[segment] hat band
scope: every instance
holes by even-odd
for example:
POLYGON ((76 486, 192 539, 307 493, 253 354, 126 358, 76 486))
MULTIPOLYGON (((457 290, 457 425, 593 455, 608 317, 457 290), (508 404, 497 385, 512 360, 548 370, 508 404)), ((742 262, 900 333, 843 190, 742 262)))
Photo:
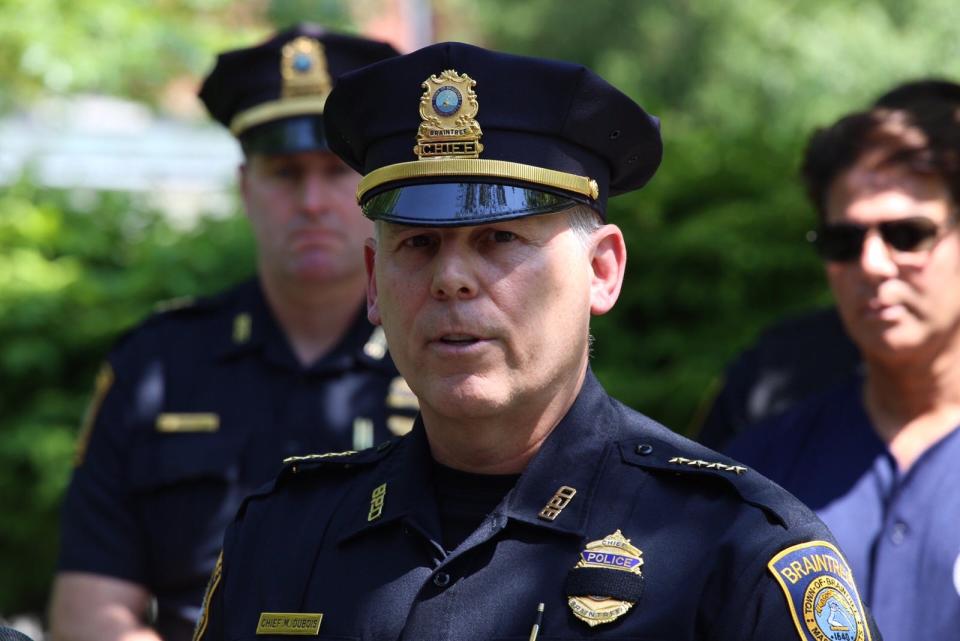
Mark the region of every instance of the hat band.
POLYGON ((311 95, 282 99, 263 103, 237 114, 230 123, 230 131, 237 136, 254 126, 270 121, 293 116, 313 114, 322 114, 326 100, 326 95, 311 95))
POLYGON ((488 159, 436 158, 388 165, 377 169, 364 176, 358 187, 357 200, 361 203, 365 194, 371 190, 384 184, 406 179, 451 176, 464 176, 498 178, 519 181, 568 191, 596 200, 599 196, 599 187, 594 179, 549 169, 508 161, 488 159))

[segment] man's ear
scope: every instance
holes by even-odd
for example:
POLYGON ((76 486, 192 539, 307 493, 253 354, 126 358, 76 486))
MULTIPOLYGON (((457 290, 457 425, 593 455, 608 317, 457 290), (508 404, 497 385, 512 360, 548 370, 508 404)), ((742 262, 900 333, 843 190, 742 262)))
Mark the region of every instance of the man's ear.
POLYGON ((381 326, 381 319, 378 304, 378 296, 375 272, 376 242, 374 238, 369 238, 365 241, 364 252, 364 258, 367 275, 367 286, 366 291, 368 320, 374 325, 381 326))
POLYGON ((592 315, 603 315, 612 309, 620 294, 626 266, 626 249, 623 234, 616 225, 606 224, 592 233, 591 265, 592 271, 590 299, 592 315))
MULTIPOLYGON (((237 180, 241 197, 245 205, 248 201, 249 183, 249 175, 250 169, 248 164, 245 160, 237 167, 237 180)), ((247 209, 244 205, 244 211, 246 215, 247 209)))

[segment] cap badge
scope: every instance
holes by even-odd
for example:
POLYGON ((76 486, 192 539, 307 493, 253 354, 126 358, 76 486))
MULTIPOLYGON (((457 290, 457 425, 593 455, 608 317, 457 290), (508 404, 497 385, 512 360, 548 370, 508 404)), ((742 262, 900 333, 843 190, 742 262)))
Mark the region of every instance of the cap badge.
POLYGON ((328 70, 326 58, 323 45, 315 39, 305 36, 301 36, 286 44, 283 48, 281 54, 281 75, 283 80, 282 97, 287 98, 312 95, 320 95, 325 96, 331 91, 332 83, 328 70))
POLYGON ((642 551, 631 544, 619 530, 599 540, 588 543, 580 554, 581 558, 568 575, 565 586, 568 597, 568 605, 575 616, 592 627, 616 620, 628 611, 639 599, 642 593, 643 579, 641 568, 643 564, 642 551))
POLYGON ((442 157, 478 158, 484 147, 479 141, 482 133, 479 123, 475 120, 479 107, 475 91, 476 81, 465 74, 459 74, 453 70, 445 70, 438 76, 433 74, 421 85, 424 90, 419 109, 422 120, 418 130, 417 143, 413 150, 419 159, 442 157))

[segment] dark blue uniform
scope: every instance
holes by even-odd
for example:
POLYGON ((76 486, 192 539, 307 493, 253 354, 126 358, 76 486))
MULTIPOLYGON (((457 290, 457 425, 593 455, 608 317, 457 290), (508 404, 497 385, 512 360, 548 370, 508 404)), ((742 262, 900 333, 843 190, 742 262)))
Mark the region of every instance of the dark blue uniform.
POLYGON ((429 448, 420 422, 409 435, 355 455, 310 457, 290 462, 272 487, 248 499, 226 536, 222 562, 213 575, 196 637, 203 640, 279 638, 305 632, 321 639, 456 641, 529 638, 539 603, 545 604, 538 639, 658 639, 764 640, 813 639, 811 628, 846 627, 817 639, 875 640, 842 557, 822 523, 797 501, 763 477, 677 435, 610 398, 590 372, 575 403, 499 505, 453 550, 444 549, 429 448), (804 623, 805 600, 814 623, 804 623), (574 613, 594 617, 595 627, 574 613))
POLYGON ((417 402, 393 367, 382 336, 358 308, 356 321, 330 353, 308 368, 300 365, 268 308, 258 283, 252 280, 225 294, 156 315, 119 341, 101 375, 101 397, 63 508, 63 537, 59 570, 88 572, 127 580, 146 586, 158 599, 157 629, 166 640, 189 639, 200 610, 204 586, 214 566, 224 532, 245 495, 274 476, 286 456, 316 449, 342 451, 368 446, 411 428, 417 402))
POLYGON ((753 424, 781 413, 803 400, 847 378, 859 368, 861 361, 858 349, 847 335, 835 308, 828 308, 789 318, 766 329, 752 346, 744 351, 728 366, 722 383, 723 387, 712 401, 710 408, 699 430, 697 441, 711 448, 720 448, 753 424))
POLYGON ((862 379, 857 377, 744 434, 730 446, 730 453, 771 477, 815 510, 838 538, 863 589, 862 596, 875 613, 887 641, 909 641, 915 639, 955 639, 960 628, 960 472, 960 427, 927 450, 906 472, 902 472, 873 428, 862 402, 862 379))

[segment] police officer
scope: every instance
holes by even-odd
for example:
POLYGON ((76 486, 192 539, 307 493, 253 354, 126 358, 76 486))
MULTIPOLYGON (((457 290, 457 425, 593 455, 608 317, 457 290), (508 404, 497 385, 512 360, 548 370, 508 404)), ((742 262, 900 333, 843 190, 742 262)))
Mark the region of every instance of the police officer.
POLYGON ((51 608, 53 636, 58 639, 189 639, 200 610, 204 587, 215 562, 224 531, 244 495, 275 475, 284 457, 311 448, 342 450, 366 447, 411 427, 417 402, 394 369, 382 332, 367 321, 363 309, 364 288, 363 243, 372 226, 359 215, 354 196, 360 176, 328 150, 322 127, 324 103, 334 80, 347 71, 396 54, 390 45, 301 26, 282 32, 263 44, 222 54, 199 93, 211 115, 237 136, 246 157, 239 173, 241 194, 256 239, 258 276, 227 292, 160 312, 119 340, 102 371, 63 510, 62 548, 51 608), (147 614, 155 597, 155 615, 147 614))
POLYGON ((385 330, 395 360, 422 404, 412 433, 359 453, 293 457, 271 488, 248 498, 226 536, 222 558, 211 579, 196 636, 201 641, 301 634, 325 638, 446 640, 631 638, 654 639, 876 639, 847 565, 825 527, 794 499, 757 474, 670 431, 608 397, 589 368, 589 319, 611 309, 620 293, 626 258, 624 239, 617 226, 602 223, 608 196, 643 187, 660 163, 659 123, 623 94, 583 66, 497 53, 449 42, 373 65, 343 79, 328 100, 326 124, 332 150, 366 175, 357 190, 365 214, 376 221, 376 237, 366 243, 368 317, 385 330))

